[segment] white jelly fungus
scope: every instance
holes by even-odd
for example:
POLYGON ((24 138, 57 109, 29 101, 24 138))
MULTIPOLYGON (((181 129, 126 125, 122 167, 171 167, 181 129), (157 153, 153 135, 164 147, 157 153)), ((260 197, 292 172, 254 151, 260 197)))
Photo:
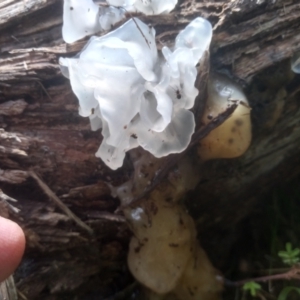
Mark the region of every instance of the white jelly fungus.
POLYGON ((107 7, 100 7, 99 18, 99 22, 102 29, 103 30, 110 30, 112 26, 120 21, 125 18, 125 10, 121 8, 118 8, 111 6, 107 7))
POLYGON ((227 109, 230 105, 234 104, 238 105, 232 115, 222 124, 208 134, 205 138, 200 141, 200 145, 198 147, 198 154, 202 160, 206 160, 220 158, 232 158, 240 156, 248 149, 251 141, 251 122, 250 113, 251 109, 248 104, 248 101, 240 86, 225 76, 218 74, 213 74, 210 78, 208 84, 208 98, 206 108, 201 122, 205 125, 209 123, 214 118, 227 109))
POLYGON ((101 37, 92 37, 82 51, 73 58, 60 58, 62 73, 70 79, 72 88, 78 99, 80 107, 79 111, 80 115, 90 118, 92 130, 102 128, 103 141, 96 155, 102 159, 110 168, 116 169, 122 166, 125 154, 128 150, 140 146, 151 153, 156 157, 162 157, 172 153, 182 152, 188 145, 194 131, 195 123, 193 114, 188 110, 193 107, 198 91, 194 86, 197 73, 195 66, 209 45, 212 34, 212 28, 209 22, 201 18, 197 18, 179 33, 173 50, 163 47, 163 56, 158 53, 155 40, 155 30, 136 18, 130 20, 117 29, 101 37))
POLYGON ((63 38, 66 43, 72 43, 88 35, 92 35, 101 31, 110 29, 112 25, 113 25, 122 20, 125 16, 125 11, 124 9, 111 6, 106 7, 95 4, 93 0, 64 0, 64 10, 63 21, 62 34, 63 38))
POLYGON ((63 38, 67 43, 71 43, 84 37, 88 35, 96 33, 101 30, 100 24, 98 20, 99 16, 99 6, 94 3, 93 0, 64 0, 63 17, 63 21, 62 34, 63 38))
POLYGON ((92 0, 64 0, 63 19, 62 35, 65 42, 72 43, 88 35, 92 35, 101 31, 110 29, 112 25, 114 25, 125 17, 125 10, 121 8, 117 8, 112 6, 106 7, 96 5, 92 0))
POLYGON ((177 0, 113 0, 107 0, 107 3, 111 6, 99 6, 92 1, 94 0, 64 0, 63 17, 63 22, 62 35, 65 42, 72 43, 86 36, 94 34, 104 30, 108 30, 115 24, 125 18, 125 12, 141 12, 147 15, 155 15, 169 12, 174 8, 177 3, 177 0))

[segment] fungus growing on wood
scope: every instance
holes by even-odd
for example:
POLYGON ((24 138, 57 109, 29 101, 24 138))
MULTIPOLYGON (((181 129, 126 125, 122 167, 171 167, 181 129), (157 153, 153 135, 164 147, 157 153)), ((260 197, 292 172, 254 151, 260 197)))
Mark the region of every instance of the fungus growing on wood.
POLYGON ((180 176, 174 176, 170 184, 165 182, 150 194, 147 200, 142 202, 134 208, 127 207, 124 212, 130 227, 134 234, 130 243, 128 258, 129 269, 137 280, 150 290, 140 299, 160 299, 185 300, 202 299, 219 300, 222 284, 215 269, 210 262, 206 254, 199 244, 196 235, 195 223, 182 206, 176 203, 186 191, 195 187, 199 179, 196 166, 190 159, 186 158, 179 163, 180 176))
POLYGON ((134 233, 134 237, 131 240, 129 248, 128 261, 129 268, 134 277, 146 287, 159 294, 165 294, 171 292, 177 285, 189 261, 190 256, 194 249, 194 243, 196 236, 196 232, 191 218, 180 206, 173 203, 168 203, 158 198, 155 202, 152 200, 135 209, 130 209, 126 211, 126 217, 134 233))
POLYGON ((88 35, 97 33, 102 29, 98 20, 99 18, 99 6, 94 3, 93 0, 64 0, 63 15, 63 20, 62 35, 64 40, 68 43, 72 43, 88 35))
POLYGON ((68 43, 72 43, 86 36, 91 35, 97 33, 101 31, 110 29, 112 25, 114 25, 125 17, 125 10, 121 8, 117 8, 112 6, 106 7, 100 6, 100 7, 91 0, 64 0, 63 17, 63 21, 62 34, 64 41, 68 43))
MULTIPOLYGON (((219 299, 222 288, 222 282, 218 279, 217 272, 210 262, 206 254, 198 243, 195 223, 184 208, 178 203, 188 190, 193 190, 200 179, 198 166, 188 155, 178 162, 178 166, 174 174, 169 176, 167 180, 149 194, 146 201, 139 201, 128 205, 128 193, 130 193, 129 181, 120 187, 127 190, 122 192, 114 190, 120 198, 122 205, 126 205, 123 211, 129 226, 133 233, 129 248, 128 259, 128 266, 136 280, 143 284, 142 294, 139 299, 156 300, 168 300, 219 299)), ((151 172, 147 167, 148 160, 153 167, 149 153, 139 150, 131 151, 131 156, 135 163, 135 175, 131 182, 132 185, 139 181, 139 176, 142 175, 142 182, 146 179, 141 172, 144 168, 151 172)), ((143 186, 137 185, 138 193, 142 192, 143 186)))
POLYGON ((193 106, 198 91, 194 86, 197 73, 195 66, 209 45, 212 34, 212 28, 209 22, 201 18, 197 18, 181 31, 176 39, 174 49, 163 48, 163 57, 158 53, 155 40, 155 30, 136 18, 130 20, 117 29, 101 37, 92 37, 82 51, 73 58, 60 58, 62 73, 70 79, 72 88, 79 101, 80 107, 79 111, 80 115, 90 118, 92 130, 102 128, 103 141, 96 155, 102 159, 111 169, 116 169, 122 166, 125 154, 128 150, 140 146, 151 153, 156 157, 161 157, 174 153, 179 153, 186 149, 191 139, 195 126, 194 115, 190 110, 193 106))
MULTIPOLYGON (((92 37, 82 51, 73 58, 60 58, 61 72, 70 79, 72 88, 80 103, 79 114, 85 117, 89 117, 93 131, 102 128, 103 139, 97 154, 112 170, 122 166, 126 151, 140 146, 157 158, 184 151, 190 142, 195 126, 194 114, 189 110, 193 107, 198 91, 194 86, 197 74, 196 65, 209 45, 212 37, 212 28, 209 22, 201 18, 197 18, 178 34, 173 49, 165 47, 158 53, 155 40, 155 30, 134 17, 117 29, 101 37, 92 37)), ((129 207, 123 211, 134 234, 130 244, 128 259, 129 268, 137 280, 157 294, 172 294, 179 299, 195 299, 186 295, 186 290, 199 284, 199 290, 195 295, 199 297, 209 289, 217 299, 220 291, 215 271, 196 239, 196 230, 193 220, 181 206, 173 202, 182 196, 186 189, 192 188, 197 180, 186 181, 186 175, 172 181, 175 187, 152 191, 150 198, 134 208, 129 207), (201 287, 201 277, 206 273, 208 278, 205 282, 205 288, 201 287), (193 276, 199 278, 200 282, 196 282, 193 276), (167 201, 167 193, 171 201, 167 201)), ((133 182, 127 182, 120 188, 114 189, 115 194, 119 195, 123 204, 129 204, 131 200, 128 192, 133 186, 133 182)), ((135 188, 142 189, 147 180, 145 176, 135 188)), ((114 0, 109 3, 116 5, 121 2, 125 5, 131 2, 114 0)), ((137 169, 145 161, 141 159, 134 165, 137 169)), ((190 170, 189 166, 184 166, 182 170, 190 170)), ((158 0, 151 3, 158 5, 158 0)))
POLYGON ((226 110, 227 107, 234 103, 238 104, 238 106, 230 117, 221 125, 209 133, 205 138, 201 140, 198 149, 198 154, 202 160, 206 160, 220 158, 232 158, 240 156, 248 149, 251 141, 251 121, 250 114, 251 108, 249 107, 247 99, 239 85, 222 75, 215 74, 210 77, 208 85, 208 98, 206 108, 203 115, 202 122, 205 125, 212 121, 217 115, 226 110))

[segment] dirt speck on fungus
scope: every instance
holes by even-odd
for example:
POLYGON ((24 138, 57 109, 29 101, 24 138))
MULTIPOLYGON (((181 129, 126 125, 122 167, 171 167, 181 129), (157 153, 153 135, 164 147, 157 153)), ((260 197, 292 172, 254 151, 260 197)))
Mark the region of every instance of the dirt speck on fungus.
POLYGON ((238 126, 242 126, 244 122, 242 122, 244 121, 240 119, 236 119, 235 122, 236 125, 238 126))

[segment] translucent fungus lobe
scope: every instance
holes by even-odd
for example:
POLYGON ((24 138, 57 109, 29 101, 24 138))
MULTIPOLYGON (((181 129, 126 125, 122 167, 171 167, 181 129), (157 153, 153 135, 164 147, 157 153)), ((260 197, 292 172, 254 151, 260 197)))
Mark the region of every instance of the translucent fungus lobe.
POLYGON ((156 157, 161 157, 174 153, 182 152, 188 146, 195 127, 194 115, 190 110, 194 105, 195 98, 199 92, 194 85, 197 74, 196 65, 209 45, 212 34, 210 22, 198 17, 179 33, 173 49, 163 47, 163 55, 159 55, 156 45, 154 28, 146 25, 136 18, 130 20, 117 29, 100 37, 92 37, 81 52, 73 58, 60 58, 62 73, 70 79, 72 88, 79 101, 80 107, 79 111, 80 115, 90 118, 92 130, 102 128, 103 140, 99 149, 96 154, 112 169, 116 169, 122 166, 125 154, 128 150, 140 146, 151 153, 156 157))

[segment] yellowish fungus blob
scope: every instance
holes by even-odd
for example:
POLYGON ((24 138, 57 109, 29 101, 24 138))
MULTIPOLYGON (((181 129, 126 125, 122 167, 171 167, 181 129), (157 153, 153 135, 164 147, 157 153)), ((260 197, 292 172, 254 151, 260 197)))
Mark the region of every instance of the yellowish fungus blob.
POLYGON ((175 288, 187 265, 190 257, 195 248, 195 244, 196 232, 191 218, 179 205, 172 203, 168 203, 159 198, 159 202, 151 200, 136 209, 127 210, 126 217, 131 224, 134 236, 131 240, 129 249, 128 262, 129 268, 131 272, 138 281, 156 293, 163 294, 170 292, 175 288))
MULTIPOLYGON (((182 187, 188 178, 193 172, 192 161, 185 159, 179 163, 178 176, 173 176, 171 182, 165 181, 135 208, 128 207, 124 212, 127 221, 133 233, 129 248, 128 261, 129 268, 134 277, 145 287, 140 298, 144 300, 192 300, 196 299, 219 300, 222 288, 222 284, 216 271, 198 242, 195 224, 193 220, 182 206, 173 201, 180 198, 184 192, 182 187)), ((193 179, 186 188, 191 189, 196 185, 193 179)))
POLYGON ((219 158, 232 158, 240 156, 248 149, 251 141, 251 121, 250 114, 251 108, 249 107, 247 99, 240 86, 235 83, 223 75, 211 75, 208 85, 208 96, 207 105, 201 122, 206 125, 233 104, 237 104, 238 106, 231 116, 221 125, 212 131, 203 139, 202 139, 198 148, 198 154, 203 161, 219 158))

